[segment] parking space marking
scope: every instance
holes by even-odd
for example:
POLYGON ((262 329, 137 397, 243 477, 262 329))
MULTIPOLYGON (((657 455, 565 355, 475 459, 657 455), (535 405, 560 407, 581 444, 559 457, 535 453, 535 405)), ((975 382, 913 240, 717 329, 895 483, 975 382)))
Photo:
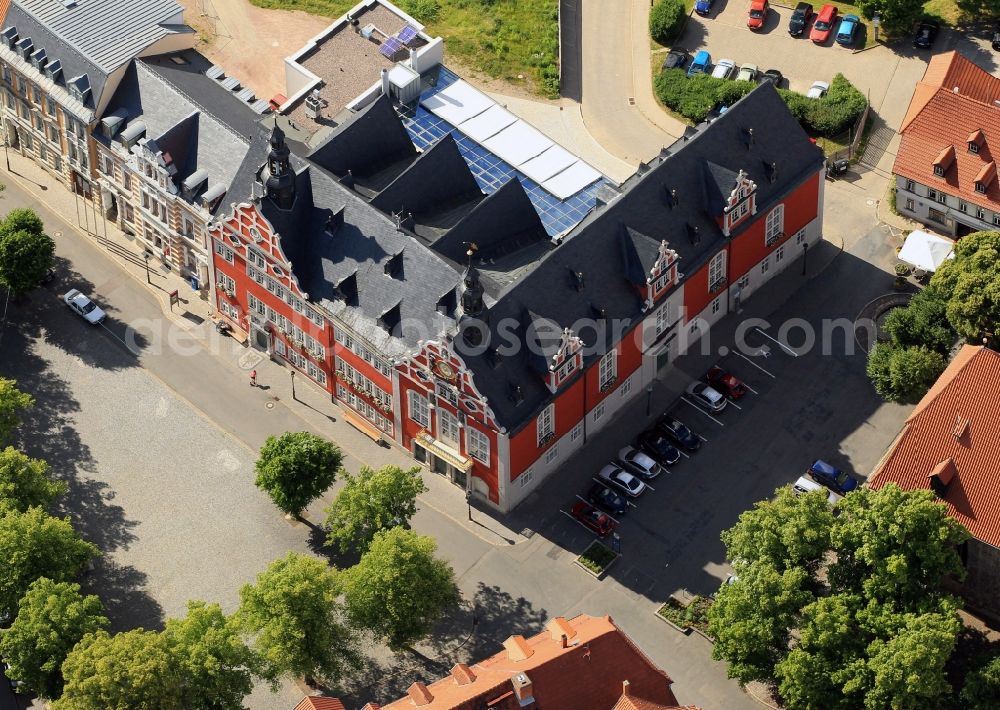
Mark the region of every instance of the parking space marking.
POLYGON ((788 346, 783 343, 765 332, 758 327, 754 325, 754 330, 778 345, 788 354, 793 357, 798 357, 798 354, 788 346))
MULTIPOLYGON (((620 524, 620 521, 615 518, 605 511, 601 511, 601 513, 607 516, 611 520, 617 524, 620 524)), ((574 496, 581 501, 593 507, 598 508, 578 494, 574 496)))
MULTIPOLYGON (((592 533, 596 536, 597 535, 580 521, 576 519, 573 515, 563 510, 560 510, 563 514, 588 532, 592 533)), ((575 541, 575 537, 571 539, 571 543, 575 541)))
POLYGON ((724 426, 724 424, 720 421, 706 412, 699 406, 692 401, 688 399, 683 395, 680 399, 699 412, 703 415, 711 420, 720 426, 724 426))
POLYGON ((639 507, 630 501, 624 493, 621 493, 609 486, 608 486, 606 482, 595 477, 592 477, 592 481, 602 486, 611 490, 621 496, 626 497, 626 503, 632 507, 637 509, 639 507))
POLYGON ((773 379, 777 379, 775 375, 759 365, 755 363, 749 358, 739 352, 735 352, 736 356, 737 355, 753 366, 755 367, 769 376, 773 379))
POLYGON ((744 384, 745 388, 752 393, 759 396, 759 392, 754 389, 745 383, 744 384))
POLYGON ((729 398, 727 398, 728 402, 729 402, 729 406, 735 407, 738 410, 742 411, 742 407, 739 406, 733 399, 729 398))
POLYGON ((683 456, 685 458, 690 458, 690 456, 682 450, 678 449, 679 454, 683 456))

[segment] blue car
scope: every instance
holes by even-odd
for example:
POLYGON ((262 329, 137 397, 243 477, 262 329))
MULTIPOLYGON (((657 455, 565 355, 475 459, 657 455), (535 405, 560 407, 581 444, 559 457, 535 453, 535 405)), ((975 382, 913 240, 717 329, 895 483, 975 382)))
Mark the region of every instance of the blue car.
POLYGON ((836 42, 844 46, 848 46, 852 45, 861 19, 856 15, 850 14, 844 16, 841 20, 836 36, 836 42))
POLYGON ((692 76, 699 73, 708 73, 711 65, 710 54, 704 50, 700 50, 695 56, 687 71, 687 76, 692 76))
POLYGON ((697 0, 694 8, 696 13, 702 16, 708 16, 711 11, 713 0, 697 0))
POLYGON ((810 467, 808 473, 815 481, 829 488, 835 492, 842 495, 854 490, 859 486, 858 481, 848 474, 821 460, 816 460, 810 467))

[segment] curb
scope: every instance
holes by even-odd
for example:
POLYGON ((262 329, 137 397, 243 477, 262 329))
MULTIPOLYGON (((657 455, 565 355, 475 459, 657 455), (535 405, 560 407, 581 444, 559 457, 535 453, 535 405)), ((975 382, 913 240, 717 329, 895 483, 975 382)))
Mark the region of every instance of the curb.
POLYGON ((655 617, 675 630, 686 636, 690 635, 693 629, 692 627, 682 627, 667 619, 658 613, 659 609, 666 604, 662 604, 652 612, 655 617))

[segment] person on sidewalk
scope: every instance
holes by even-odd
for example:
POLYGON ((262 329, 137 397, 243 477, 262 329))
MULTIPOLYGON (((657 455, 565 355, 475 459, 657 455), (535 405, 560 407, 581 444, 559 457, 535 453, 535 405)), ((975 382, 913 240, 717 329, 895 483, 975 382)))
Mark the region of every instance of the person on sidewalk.
POLYGON ((250 374, 250 384, 253 388, 257 386, 257 374, 256 370, 252 370, 250 374))

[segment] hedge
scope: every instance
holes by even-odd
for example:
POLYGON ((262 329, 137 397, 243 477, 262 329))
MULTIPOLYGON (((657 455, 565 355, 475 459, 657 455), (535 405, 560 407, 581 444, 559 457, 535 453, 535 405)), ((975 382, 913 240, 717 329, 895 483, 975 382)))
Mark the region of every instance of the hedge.
POLYGON ((686 8, 683 0, 660 0, 651 8, 649 22, 649 30, 653 39, 662 45, 668 45, 682 28, 686 14, 686 8))
POLYGON ((785 101, 791 112, 806 129, 823 136, 833 136, 847 129, 855 123, 863 112, 866 105, 866 97, 841 74, 837 74, 833 79, 826 95, 819 99, 810 99, 801 94, 779 88, 779 93, 785 101))

